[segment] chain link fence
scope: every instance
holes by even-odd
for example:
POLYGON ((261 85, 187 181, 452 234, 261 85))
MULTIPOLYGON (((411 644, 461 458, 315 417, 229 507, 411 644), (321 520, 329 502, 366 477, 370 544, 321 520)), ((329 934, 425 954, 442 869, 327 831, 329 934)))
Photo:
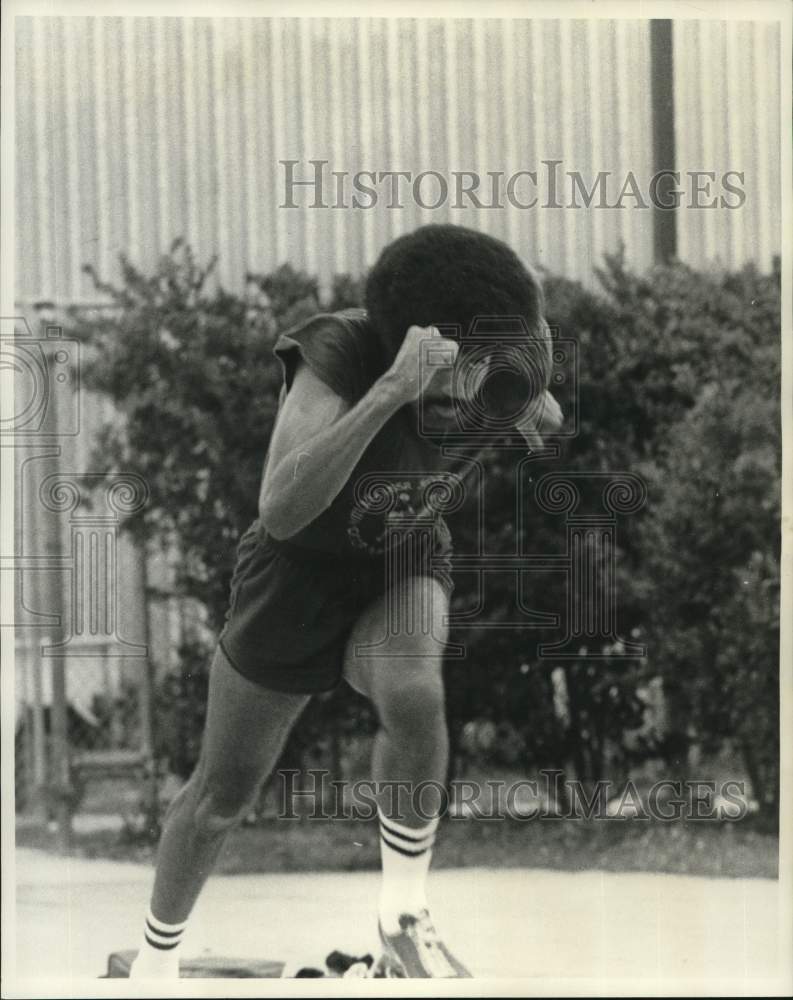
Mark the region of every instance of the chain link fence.
POLYGON ((63 337, 52 306, 42 302, 2 325, 3 368, 14 372, 14 414, 3 425, 3 443, 14 457, 15 535, 13 556, 3 559, 4 574, 13 578, 15 650, 15 773, 16 807, 19 821, 51 825, 67 843, 75 821, 84 825, 123 822, 125 817, 156 814, 156 773, 154 746, 155 649, 167 649, 178 626, 178 605, 168 595, 169 560, 149 557, 124 531, 124 520, 147 502, 147 484, 134 473, 96 467, 96 449, 100 427, 118 417, 109 403, 81 385, 81 344, 63 337), (158 595, 153 601, 148 596, 152 574, 158 595))

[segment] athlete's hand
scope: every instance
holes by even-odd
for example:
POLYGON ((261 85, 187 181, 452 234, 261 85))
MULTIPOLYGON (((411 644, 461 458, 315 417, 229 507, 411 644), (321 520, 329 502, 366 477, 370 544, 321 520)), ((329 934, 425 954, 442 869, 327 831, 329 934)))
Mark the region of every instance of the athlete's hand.
POLYGON ((413 325, 409 328, 397 355, 391 367, 382 378, 389 389, 404 403, 411 403, 420 397, 438 371, 447 370, 454 365, 459 348, 457 342, 441 336, 440 331, 435 327, 421 327, 413 325), (422 344, 430 338, 436 341, 428 351, 425 347, 422 362, 422 344))
POLYGON ((561 428, 564 418, 561 408, 551 393, 545 390, 525 418, 517 424, 517 428, 530 448, 534 450, 542 448, 544 435, 551 435, 561 428))

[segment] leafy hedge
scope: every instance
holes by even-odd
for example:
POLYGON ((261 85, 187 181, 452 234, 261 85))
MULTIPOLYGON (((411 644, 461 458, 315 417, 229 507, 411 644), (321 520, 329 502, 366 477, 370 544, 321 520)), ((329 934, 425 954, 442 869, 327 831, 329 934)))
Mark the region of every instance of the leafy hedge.
MULTIPOLYGON (((649 503, 619 526, 618 587, 621 635, 635 634, 650 650, 646 661, 571 661, 562 665, 568 700, 566 717, 553 709, 559 678, 536 654, 536 645, 550 636, 524 630, 465 632, 469 655, 462 666, 449 661, 449 712, 454 748, 470 753, 471 725, 494 724, 498 737, 489 752, 533 765, 572 767, 578 777, 595 779, 656 755, 682 770, 691 741, 717 752, 727 746, 742 754, 758 797, 772 816, 778 803, 778 622, 781 435, 779 401, 779 272, 765 276, 750 267, 733 274, 705 274, 677 264, 634 275, 617 257, 606 262, 597 292, 553 275, 546 279, 547 319, 578 344, 579 370, 558 395, 564 410, 576 385, 581 424, 560 458, 540 465, 537 471, 631 471, 648 483, 649 503), (670 722, 659 735, 646 730, 646 691, 653 678, 663 678, 670 722)), ((72 332, 93 345, 89 384, 113 398, 126 420, 103 431, 102 458, 138 471, 150 485, 151 502, 129 528, 150 541, 177 540, 181 556, 177 589, 205 604, 212 629, 223 621, 237 538, 255 515, 262 464, 276 411, 280 374, 271 349, 278 331, 321 308, 334 309, 360 302, 360 284, 348 276, 337 277, 329 301, 321 301, 317 280, 286 265, 269 275, 251 276, 243 296, 216 287, 211 267, 199 267, 188 247, 178 242, 147 276, 124 261, 120 288, 93 278, 111 308, 71 311, 72 332)), ((183 650, 183 668, 163 688, 161 714, 172 720, 164 750, 183 774, 191 768, 200 736, 208 649, 194 643, 183 650)), ((310 747, 338 757, 338 743, 326 744, 330 734, 372 728, 371 714, 347 691, 314 702, 289 751, 303 753, 310 747)), ((492 552, 515 550, 514 467, 506 455, 495 450, 488 457, 488 544, 492 552)), ((528 551, 558 552, 565 541, 560 518, 533 512, 524 529, 528 551)), ((557 611, 566 605, 560 573, 536 578, 537 608, 557 611)), ((510 604, 509 581, 492 583, 488 612, 496 621, 510 604)), ((462 515, 454 526, 459 551, 471 550, 473 529, 462 515)), ((455 599, 461 607, 472 600, 471 583, 460 574, 455 599)))

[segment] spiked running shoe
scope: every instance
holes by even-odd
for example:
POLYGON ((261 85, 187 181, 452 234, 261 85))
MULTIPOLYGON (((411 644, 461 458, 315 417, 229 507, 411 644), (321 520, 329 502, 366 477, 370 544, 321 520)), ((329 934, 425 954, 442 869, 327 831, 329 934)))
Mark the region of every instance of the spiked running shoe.
POLYGON ((409 978, 471 978, 471 973, 454 957, 438 935, 427 910, 423 909, 417 915, 403 914, 399 917, 400 931, 394 934, 386 934, 380 925, 380 937, 383 944, 386 962, 390 967, 390 976, 409 978))

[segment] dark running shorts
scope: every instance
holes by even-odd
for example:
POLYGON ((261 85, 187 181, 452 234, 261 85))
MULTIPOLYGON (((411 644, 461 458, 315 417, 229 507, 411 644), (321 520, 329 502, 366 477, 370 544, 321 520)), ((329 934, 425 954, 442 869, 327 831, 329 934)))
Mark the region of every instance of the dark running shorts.
MULTIPOLYGON (((292 693, 317 693, 335 688, 341 680, 348 636, 364 610, 386 591, 387 568, 383 559, 327 554, 299 548, 270 538, 256 520, 240 540, 232 582, 229 608, 219 644, 232 665, 241 675, 265 688, 292 693)), ((441 521, 435 533, 431 560, 425 558, 416 564, 416 573, 435 577, 449 596, 453 588, 451 577, 451 541, 447 527, 441 521)))

